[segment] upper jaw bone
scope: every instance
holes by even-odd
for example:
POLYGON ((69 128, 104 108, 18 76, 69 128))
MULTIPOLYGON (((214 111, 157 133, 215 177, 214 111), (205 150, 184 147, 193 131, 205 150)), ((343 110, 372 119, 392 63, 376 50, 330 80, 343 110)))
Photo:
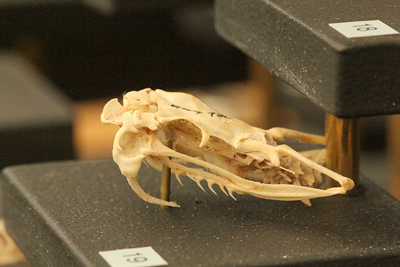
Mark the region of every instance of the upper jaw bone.
MULTIPOLYGON (((141 164, 145 158, 151 158, 150 164, 154 164, 158 166, 162 163, 169 167, 177 174, 185 174, 194 180, 200 185, 201 180, 206 180, 211 190, 213 184, 218 184, 222 189, 226 189, 232 197, 234 192, 241 194, 248 194, 259 198, 279 200, 301 200, 305 201, 312 198, 322 197, 345 193, 354 186, 353 181, 334 172, 320 165, 285 145, 276 145, 274 141, 282 141, 286 137, 299 139, 300 141, 320 144, 326 141, 323 137, 303 133, 283 128, 274 128, 267 130, 252 127, 241 121, 229 118, 219 113, 191 95, 180 93, 170 93, 160 90, 153 91, 149 89, 145 89, 139 92, 131 92, 127 94, 122 105, 115 99, 108 102, 104 108, 101 118, 103 123, 113 123, 121 126, 114 140, 113 157, 135 192, 146 201, 160 205, 177 206, 175 202, 168 202, 149 196, 140 188, 137 177, 141 164), (282 157, 290 157, 294 160, 286 162, 301 162, 303 168, 311 168, 326 175, 339 182, 340 186, 323 190, 299 185, 304 172, 298 170, 300 166, 280 166, 282 157), (245 177, 247 172, 253 172, 258 165, 252 162, 265 162, 261 170, 275 169, 284 171, 297 179, 291 184, 267 184, 242 178, 231 171, 236 170, 245 177), (218 161, 223 158, 237 167, 225 169, 218 161), (200 166, 205 170, 194 169, 180 163, 186 161, 200 166), (187 154, 181 153, 164 145, 168 141, 172 141, 174 148, 179 148, 187 154), (206 152, 219 153, 219 157, 214 157, 207 162, 206 152), (169 159, 171 158, 181 159, 179 163, 169 159), (243 158, 234 156, 243 154, 243 158)), ((289 178, 285 176, 282 180, 287 183, 289 178)), ((314 172, 307 171, 309 176, 314 172)), ((280 171, 274 174, 279 175, 280 171)))

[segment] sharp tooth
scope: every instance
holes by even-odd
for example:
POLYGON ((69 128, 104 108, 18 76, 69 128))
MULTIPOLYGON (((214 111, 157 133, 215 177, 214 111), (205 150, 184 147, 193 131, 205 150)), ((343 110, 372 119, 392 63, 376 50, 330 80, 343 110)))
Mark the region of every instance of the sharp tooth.
POLYGON ((233 191, 227 188, 228 191, 230 196, 236 201, 238 200, 234 197, 233 192, 233 191))
POLYGON ((220 184, 219 185, 221 190, 225 195, 229 196, 227 192, 225 190, 224 186, 220 184))
POLYGON ((187 173, 186 175, 194 181, 195 181, 200 188, 204 191, 205 191, 205 190, 201 184, 200 182, 203 180, 199 177, 196 177, 195 175, 187 173))
POLYGON ((197 179, 195 180, 198 186, 205 192, 205 190, 201 184, 200 181, 201 183, 201 179, 197 179))
POLYGON ((181 185, 182 187, 183 185, 183 184, 180 178, 180 173, 176 172, 175 172, 175 176, 178 181, 181 185))
POLYGON ((310 207, 312 206, 312 205, 309 199, 302 199, 301 201, 306 205, 310 207))
POLYGON ((207 181, 209 189, 216 195, 217 195, 217 194, 213 188, 214 187, 212 187, 214 183, 211 181, 207 181))

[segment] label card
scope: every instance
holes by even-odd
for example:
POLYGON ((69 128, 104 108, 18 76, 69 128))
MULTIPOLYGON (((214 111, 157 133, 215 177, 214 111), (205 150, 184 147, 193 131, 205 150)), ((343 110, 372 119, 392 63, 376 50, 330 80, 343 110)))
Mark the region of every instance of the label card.
POLYGON ((105 251, 100 251, 99 253, 107 262, 111 267, 147 267, 164 266, 169 264, 151 247, 144 247, 140 248, 124 249, 119 250, 105 251))
POLYGON ((398 34, 400 33, 379 20, 370 20, 368 21, 342 22, 343 23, 330 23, 329 26, 330 26, 348 38, 365 37, 387 35, 398 34))

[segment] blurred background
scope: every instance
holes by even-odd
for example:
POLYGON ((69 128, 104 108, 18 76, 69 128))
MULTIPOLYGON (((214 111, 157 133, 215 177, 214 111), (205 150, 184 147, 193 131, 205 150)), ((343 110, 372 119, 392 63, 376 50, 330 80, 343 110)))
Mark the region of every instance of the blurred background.
MULTIPOLYGON (((28 163, 76 159, 83 160, 111 159, 112 144, 117 126, 100 124, 100 114, 105 103, 112 98, 121 98, 124 92, 146 88, 159 88, 170 91, 182 91, 192 93, 214 108, 229 116, 241 119, 252 125, 264 128, 278 126, 291 128, 317 134, 324 134, 324 112, 312 104, 297 92, 219 37, 213 27, 213 0, 171 0, 167 1, 111 0, 0 0, 0 144, 0 167, 28 163)), ((400 120, 397 115, 366 118, 361 118, 361 172, 394 196, 399 196, 398 167, 400 120)))

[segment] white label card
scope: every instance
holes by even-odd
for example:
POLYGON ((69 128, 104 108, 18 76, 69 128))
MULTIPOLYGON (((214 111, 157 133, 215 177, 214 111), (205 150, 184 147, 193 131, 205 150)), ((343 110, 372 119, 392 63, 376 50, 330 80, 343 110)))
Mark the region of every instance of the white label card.
POLYGON ((387 35, 398 34, 400 33, 379 20, 370 20, 368 21, 358 21, 350 22, 334 23, 330 23, 329 26, 330 26, 348 38, 365 37, 376 36, 387 35))
POLYGON ((147 267, 164 266, 169 264, 151 247, 144 247, 140 248, 124 249, 119 250, 105 251, 100 251, 99 253, 107 262, 111 267, 147 267))

